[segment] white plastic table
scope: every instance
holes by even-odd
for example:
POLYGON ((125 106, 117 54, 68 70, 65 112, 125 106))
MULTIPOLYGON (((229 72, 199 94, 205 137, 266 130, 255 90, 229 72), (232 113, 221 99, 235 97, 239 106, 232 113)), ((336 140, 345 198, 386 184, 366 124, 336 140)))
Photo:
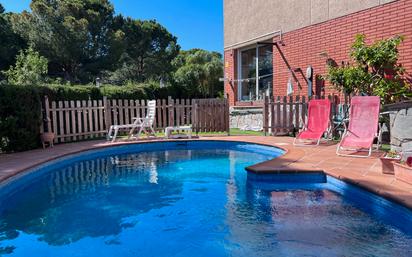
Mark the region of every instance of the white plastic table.
POLYGON ((167 139, 174 138, 179 138, 186 137, 190 139, 192 138, 192 127, 190 126, 177 126, 173 127, 171 126, 165 128, 165 135, 167 139), (176 135, 172 135, 173 130, 174 131, 181 131, 186 133, 183 135, 180 134, 176 135))

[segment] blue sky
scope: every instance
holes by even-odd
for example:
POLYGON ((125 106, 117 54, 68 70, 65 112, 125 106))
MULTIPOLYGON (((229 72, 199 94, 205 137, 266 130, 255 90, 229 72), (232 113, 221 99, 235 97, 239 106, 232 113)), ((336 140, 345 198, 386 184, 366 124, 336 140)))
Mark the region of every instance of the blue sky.
MULTIPOLYGON (((178 37, 178 42, 184 50, 195 48, 201 48, 221 52, 223 51, 223 0, 111 0, 115 7, 115 11, 124 15, 139 19, 155 19, 169 30, 173 34, 178 37)), ((24 10, 29 10, 30 0, 0 0, 0 3, 5 7, 6 11, 17 12, 24 10)))

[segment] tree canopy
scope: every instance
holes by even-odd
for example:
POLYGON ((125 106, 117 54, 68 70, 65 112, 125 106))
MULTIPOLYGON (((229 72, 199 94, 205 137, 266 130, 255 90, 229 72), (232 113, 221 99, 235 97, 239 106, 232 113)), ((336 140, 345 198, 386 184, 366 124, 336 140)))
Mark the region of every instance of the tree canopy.
POLYGON ((13 15, 12 20, 14 30, 27 40, 31 46, 32 46, 50 61, 50 71, 51 75, 63 76, 66 80, 75 81, 90 81, 93 77, 98 75, 100 70, 104 68, 110 57, 111 51, 111 47, 115 40, 121 40, 118 35, 112 28, 114 9, 113 5, 107 0, 84 0, 80 1, 76 0, 33 0, 30 5, 31 11, 13 15))
MULTIPOLYGON (((6 13, 2 5, 0 3, 0 70, 4 70, 9 68, 15 61, 16 56, 20 50, 26 47, 26 43, 19 35, 14 32, 12 28, 10 19, 11 15, 6 13)), ((1 80, 1 73, 0 78, 1 80)))
POLYGON ((114 26, 117 31, 122 31, 123 35, 123 39, 121 43, 122 53, 117 63, 115 71, 111 74, 111 79, 116 82, 124 83, 126 81, 144 81, 148 79, 156 79, 167 78, 173 67, 171 64, 172 60, 178 55, 180 47, 177 44, 177 38, 170 33, 160 24, 153 20, 145 21, 135 20, 118 15, 115 19, 114 26))
POLYGON ((10 83, 26 83, 40 80, 44 81, 43 76, 47 75, 47 81, 61 82, 73 84, 87 84, 94 83, 98 80, 103 84, 127 85, 150 82, 151 86, 155 82, 177 87, 180 91, 189 93, 193 96, 216 96, 218 90, 222 89, 218 79, 223 76, 222 57, 219 53, 196 49, 181 52, 176 37, 155 20, 142 20, 116 15, 114 7, 110 0, 32 0, 30 6, 31 10, 20 13, 5 13, 4 9, 0 4, 0 72, 0 77, 6 74, 10 83), (19 74, 25 69, 30 69, 35 78, 31 80, 23 74, 19 74), (47 74, 43 73, 45 62, 47 67, 47 74), (25 66, 24 61, 33 61, 25 66), (29 49, 19 54, 22 49, 29 49))
POLYGON ((196 95, 196 91, 200 93, 200 96, 207 97, 212 97, 217 95, 223 88, 223 84, 219 82, 219 78, 223 73, 223 66, 221 54, 216 52, 210 52, 200 49, 194 49, 187 51, 182 51, 178 57, 173 61, 176 71, 174 74, 174 80, 178 83, 184 86, 189 93, 189 95, 196 95))
POLYGON ((4 73, 8 79, 12 84, 25 85, 35 85, 44 82, 44 78, 48 71, 48 62, 46 58, 42 56, 37 52, 36 52, 31 47, 24 51, 22 50, 17 57, 16 64, 4 73))

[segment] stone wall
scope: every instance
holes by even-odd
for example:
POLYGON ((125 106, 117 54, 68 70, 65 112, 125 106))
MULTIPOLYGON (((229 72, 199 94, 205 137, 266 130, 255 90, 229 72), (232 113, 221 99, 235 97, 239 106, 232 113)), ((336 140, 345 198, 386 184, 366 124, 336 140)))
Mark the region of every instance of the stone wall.
POLYGON ((398 151, 402 151, 406 155, 412 155, 412 107, 407 108, 396 111, 393 111, 390 115, 390 122, 391 126, 390 130, 391 138, 391 149, 398 151))
POLYGON ((239 108, 241 107, 233 108, 233 106, 230 110, 230 128, 237 128, 246 130, 250 130, 261 131, 263 128, 263 108, 239 108))

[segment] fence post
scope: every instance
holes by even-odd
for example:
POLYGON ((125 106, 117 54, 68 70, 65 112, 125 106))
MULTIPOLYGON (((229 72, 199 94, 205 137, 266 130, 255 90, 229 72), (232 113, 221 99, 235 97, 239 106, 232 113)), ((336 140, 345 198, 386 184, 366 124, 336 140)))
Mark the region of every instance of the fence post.
POLYGON ((105 129, 108 131, 111 125, 111 110, 109 101, 108 101, 106 96, 103 97, 104 115, 104 119, 105 129))
POLYGON ((168 122, 168 126, 174 126, 174 98, 173 100, 171 96, 169 96, 168 99, 168 111, 169 117, 168 122))
POLYGON ((192 112, 192 125, 193 129, 196 133, 197 136, 198 134, 198 130, 199 132, 198 125, 199 120, 198 115, 198 106, 197 101, 196 99, 192 99, 192 104, 191 108, 192 112))
POLYGON ((327 98, 330 102, 331 106, 330 112, 330 116, 329 119, 331 125, 333 121, 333 117, 335 112, 335 102, 334 95, 330 95, 330 93, 327 97, 327 98))
POLYGON ((302 124, 301 123, 302 127, 304 125, 306 121, 307 109, 307 105, 305 96, 302 96, 302 110, 301 114, 302 124))
POLYGON ((293 118, 293 105, 294 107, 293 101, 293 97, 291 94, 289 97, 289 112, 288 121, 289 133, 294 133, 293 118))
POLYGON ((284 134, 288 133, 287 119, 287 98, 288 100, 287 96, 283 96, 282 112, 282 133, 284 134))
POLYGON ((224 109, 225 109, 224 111, 226 115, 225 116, 225 126, 227 131, 227 135, 230 136, 230 115, 229 104, 229 100, 230 99, 226 98, 224 100, 224 109))
POLYGON ((268 128, 268 123, 269 113, 268 111, 269 97, 266 95, 264 98, 263 116, 263 126, 264 136, 267 136, 268 128))
POLYGON ((300 96, 296 96, 295 99, 295 128, 294 128, 296 133, 299 133, 299 129, 300 129, 299 125, 300 119, 300 96))
POLYGON ((42 119, 41 131, 44 131, 44 121, 48 122, 47 123, 47 132, 51 133, 51 125, 50 112, 50 108, 49 101, 47 96, 44 96, 44 108, 45 116, 43 121, 42 119))

